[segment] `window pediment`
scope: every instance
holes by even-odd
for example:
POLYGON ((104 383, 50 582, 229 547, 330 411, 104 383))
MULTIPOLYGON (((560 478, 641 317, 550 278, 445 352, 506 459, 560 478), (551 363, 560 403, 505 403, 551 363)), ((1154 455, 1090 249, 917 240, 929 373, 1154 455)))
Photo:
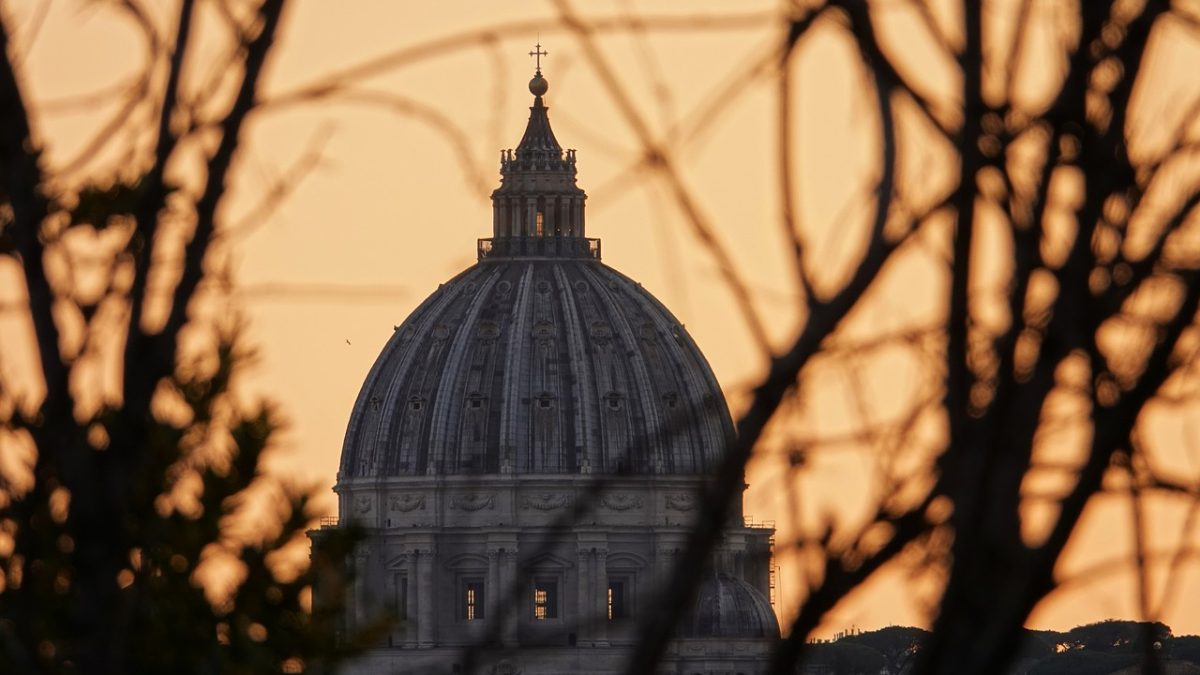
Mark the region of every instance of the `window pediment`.
POLYGON ((463 553, 452 557, 446 561, 443 565, 445 569, 459 571, 469 570, 473 571, 478 570, 486 570, 488 567, 488 558, 483 555, 468 553, 463 553))

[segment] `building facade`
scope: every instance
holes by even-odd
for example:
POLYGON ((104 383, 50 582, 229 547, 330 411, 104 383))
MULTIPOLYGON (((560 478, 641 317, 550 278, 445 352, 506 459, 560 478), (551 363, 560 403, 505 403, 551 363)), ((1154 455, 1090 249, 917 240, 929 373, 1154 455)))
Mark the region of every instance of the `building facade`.
MULTIPOLYGON (((562 149, 551 129, 543 98, 549 86, 539 70, 529 85, 535 101, 520 145, 501 154, 501 185, 493 194, 493 236, 477 242, 478 262, 440 287, 396 329, 366 379, 349 420, 336 487, 342 521, 365 525, 370 536, 355 552, 356 583, 347 600, 347 626, 387 612, 399 618, 386 641, 354 664, 356 673, 462 673, 469 648, 483 663, 477 673, 619 673, 637 637, 637 622, 653 610, 653 592, 670 575, 697 513, 702 487, 735 432, 721 390, 701 352, 672 314, 640 285, 601 263, 600 241, 586 236, 585 193, 576 184, 576 151, 562 149)), ((772 528, 743 525, 740 502, 661 672, 745 675, 761 672, 779 629, 769 600, 772 528)))

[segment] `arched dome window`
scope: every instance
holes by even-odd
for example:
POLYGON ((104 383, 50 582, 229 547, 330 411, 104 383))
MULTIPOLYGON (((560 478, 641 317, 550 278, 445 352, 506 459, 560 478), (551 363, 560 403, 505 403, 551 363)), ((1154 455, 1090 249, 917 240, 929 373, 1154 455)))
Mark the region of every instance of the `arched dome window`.
POLYGON ((611 411, 620 411, 623 407, 623 398, 619 392, 609 392, 604 398, 607 409, 611 411))

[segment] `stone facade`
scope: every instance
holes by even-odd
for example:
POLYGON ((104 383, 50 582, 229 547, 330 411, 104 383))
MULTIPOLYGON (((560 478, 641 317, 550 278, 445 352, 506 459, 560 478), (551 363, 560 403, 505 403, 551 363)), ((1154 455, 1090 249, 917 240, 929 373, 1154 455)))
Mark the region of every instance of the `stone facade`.
MULTIPOLYGON (((353 673, 463 673, 468 649, 478 650, 477 673, 619 673, 638 637, 638 621, 654 612, 654 593, 671 574, 701 506, 701 489, 733 435, 728 409, 706 360, 678 321, 642 287, 599 262, 599 241, 585 238, 582 191, 575 184, 575 152, 562 150, 552 133, 542 96, 549 87, 539 72, 529 87, 535 96, 528 127, 517 150, 502 153, 502 185, 494 194, 494 237, 478 242, 479 263, 441 287, 396 330, 366 379, 349 422, 337 484, 341 521, 361 524, 370 535, 352 557, 357 579, 346 600, 345 629, 385 613, 398 618, 386 641, 352 665, 353 673)), ((772 528, 744 526, 739 503, 660 672, 713 675, 760 674, 779 629, 769 602, 772 528)))

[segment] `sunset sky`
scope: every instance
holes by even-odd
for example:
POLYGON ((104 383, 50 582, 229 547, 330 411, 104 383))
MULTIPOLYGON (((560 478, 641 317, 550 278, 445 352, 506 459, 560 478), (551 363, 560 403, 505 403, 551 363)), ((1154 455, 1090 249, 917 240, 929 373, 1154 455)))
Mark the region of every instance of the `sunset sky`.
MULTIPOLYGON (((270 462, 274 470, 314 484, 330 496, 347 418, 362 381, 394 326, 444 281, 475 262, 475 239, 491 235, 490 191, 498 184, 498 155, 519 141, 530 106, 531 49, 539 39, 550 55, 543 60, 551 122, 562 145, 578 149, 579 183, 587 192, 588 235, 603 239, 604 262, 642 283, 679 317, 709 359, 736 412, 766 364, 717 269, 665 181, 640 166, 640 128, 670 151, 688 192, 749 286, 775 348, 787 343, 803 318, 795 277, 781 236, 776 83, 766 67, 780 38, 779 3, 763 0, 574 2, 579 17, 600 27, 593 36, 636 116, 623 109, 552 2, 453 0, 425 2, 292 2, 267 71, 266 104, 253 118, 236 164, 230 197, 220 215, 235 284, 234 303, 245 315, 260 360, 247 377, 246 392, 275 400, 290 421, 270 462), (288 175, 292 188, 279 203, 259 211, 265 193, 288 175)), ((821 360, 804 373, 805 392, 749 468, 746 515, 778 523, 781 543, 824 522, 851 523, 874 508, 880 447, 838 440, 865 422, 888 420, 938 384, 920 344, 900 344, 850 358, 821 360), (789 447, 813 441, 811 461, 794 481, 801 517, 791 516, 782 458, 789 447)), ((802 47, 794 66, 792 145, 796 169, 792 189, 802 230, 810 238, 806 258, 823 289, 837 287, 858 255, 875 172, 875 115, 853 47, 832 26, 819 28, 802 47)), ((49 167, 68 165, 120 107, 115 97, 77 106, 72 99, 119 86, 139 71, 144 54, 137 28, 105 3, 23 0, 5 6, 49 167)), ((1112 497, 1092 506, 1059 576, 1098 566, 1106 572, 1066 585, 1038 608, 1031 624, 1056 630, 1110 617, 1138 618, 1130 566, 1109 570, 1104 564, 1128 561, 1128 504, 1112 497)), ((940 320, 946 251, 935 231, 896 259, 842 334, 848 340, 923 330, 940 320)), ((825 636, 844 628, 926 623, 931 586, 902 558, 835 610, 820 631, 825 636)), ((1149 412, 1149 426, 1164 465, 1195 486, 1200 475, 1200 417, 1194 407, 1149 412)), ((1150 97, 1142 116, 1172 117, 1171 98, 1200 92, 1194 66, 1200 59, 1198 43, 1166 35, 1149 64, 1161 74, 1162 96, 1150 97)), ((959 85, 911 28, 912 17, 899 8, 887 10, 892 45, 938 98, 959 85)), ((901 129, 901 161, 913 199, 929 198, 950 184, 937 147, 922 144, 920 128, 901 129)), ((1193 558, 1161 616, 1179 634, 1200 632, 1200 593, 1200 567, 1193 558)), ((1185 509, 1177 503, 1157 504, 1151 542, 1159 549, 1178 544, 1185 509)), ((794 556, 781 554, 781 614, 792 614, 801 582, 794 556)), ((219 45, 201 40, 188 65, 195 86, 218 62, 219 45)), ((112 177, 120 157, 103 153, 86 159, 74 176, 112 177)), ((923 430, 900 464, 924 467, 939 432, 923 430)), ((163 28, 173 22, 173 3, 149 3, 163 28)), ((1184 538, 1195 546, 1200 535, 1194 528, 1184 538)))

